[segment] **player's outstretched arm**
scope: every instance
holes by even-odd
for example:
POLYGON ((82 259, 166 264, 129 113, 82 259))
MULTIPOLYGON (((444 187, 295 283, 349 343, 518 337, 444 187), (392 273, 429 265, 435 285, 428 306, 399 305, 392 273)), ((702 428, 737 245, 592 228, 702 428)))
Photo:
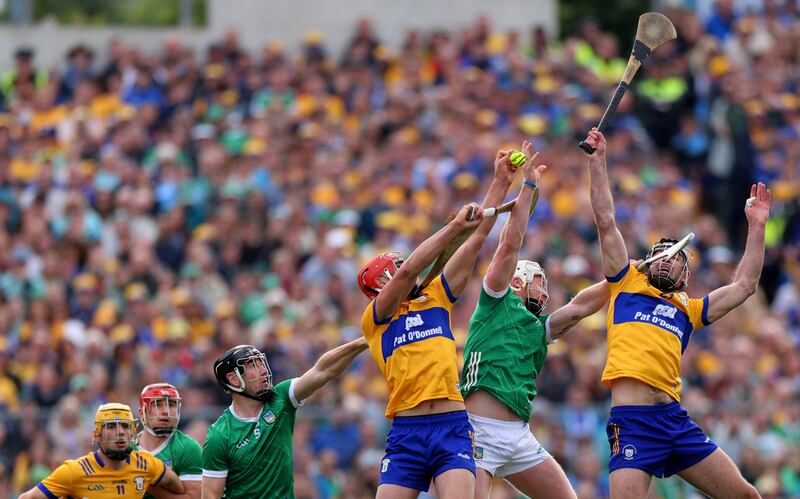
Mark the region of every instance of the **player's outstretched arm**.
POLYGON ((361 337, 331 350, 322 355, 312 368, 296 380, 294 384, 294 394, 297 401, 301 402, 307 398, 330 381, 341 375, 359 354, 368 348, 365 338, 361 337))
POLYGON ((765 248, 765 227, 769 214, 771 202, 771 191, 762 183, 751 186, 751 198, 755 198, 752 205, 745 203, 745 214, 748 221, 748 233, 745 250, 736 271, 730 284, 717 289, 711 292, 708 297, 707 323, 711 323, 719 319, 738 306, 756 291, 763 264, 765 248))
POLYGON ((590 198, 594 216, 598 231, 602 255, 604 274, 608 277, 614 277, 629 264, 627 252, 622 236, 617 227, 615 219, 615 210, 607 172, 606 157, 606 142, 602 133, 594 128, 589 133, 586 142, 595 148, 595 152, 589 156, 588 163, 590 175, 590 198))
POLYGON ((532 211, 535 195, 542 174, 547 167, 543 165, 536 166, 535 162, 538 157, 539 153, 533 153, 533 148, 531 143, 524 141, 522 147, 522 151, 528 159, 522 168, 525 180, 508 219, 501 233, 499 243, 488 269, 485 279, 486 286, 494 292, 503 292, 508 288, 514 273, 530 215, 532 211))
POLYGON ((220 499, 222 496, 225 489, 226 478, 218 478, 206 476, 203 476, 202 481, 202 499, 220 499))
MULTIPOLYGON (((461 295, 473 270, 478 253, 495 223, 497 217, 488 217, 483 219, 477 229, 455 253, 445 266, 443 272, 452 294, 457 297, 461 295)), ((510 151, 499 150, 496 156, 494 164, 494 178, 481 205, 483 209, 500 205, 503 201, 513 180, 516 168, 511 165, 509 158, 510 151)))
POLYGON ((548 319, 549 325, 549 330, 548 341, 554 341, 565 335, 579 322, 583 319, 597 312, 608 302, 610 295, 608 282, 604 280, 588 287, 582 290, 567 304, 552 313, 548 319))
POLYGON ((402 302, 406 299, 415 285, 418 275, 434 261, 452 239, 464 230, 478 225, 482 219, 482 210, 473 203, 463 207, 452 221, 422 243, 416 249, 398 269, 390 281, 384 285, 375 300, 375 309, 376 317, 383 319, 392 316, 402 302), (472 219, 468 221, 466 217, 468 209, 472 209, 474 213, 472 219))

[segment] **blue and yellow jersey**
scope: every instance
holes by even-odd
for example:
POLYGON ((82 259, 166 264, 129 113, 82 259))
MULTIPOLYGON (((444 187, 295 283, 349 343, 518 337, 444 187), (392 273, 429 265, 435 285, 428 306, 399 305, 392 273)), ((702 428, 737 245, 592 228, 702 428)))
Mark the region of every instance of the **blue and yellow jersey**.
POLYGON ((607 278, 610 290, 610 299, 607 320, 608 337, 607 342, 608 355, 602 378, 602 383, 610 389, 614 379, 625 377, 635 378, 671 395, 676 401, 680 400, 681 382, 680 377, 681 357, 693 332, 707 325, 708 295, 700 299, 691 299, 684 293, 665 293, 650 285, 645 275, 630 264, 616 276, 607 278))
POLYGON ((60 497, 76 497, 92 499, 114 498, 125 499, 142 498, 149 486, 158 484, 163 477, 166 469, 165 464, 146 451, 133 450, 122 469, 111 469, 104 461, 99 453, 95 451, 74 460, 67 460, 50 475, 36 486, 47 498, 54 499, 60 497))
POLYGON ((457 298, 452 295, 444 276, 440 273, 422 292, 419 298, 402 304, 391 318, 376 318, 374 299, 366 308, 362 317, 362 331, 369 345, 371 354, 386 379, 390 396, 385 415, 391 418, 397 412, 413 408, 424 401, 443 398, 452 400, 463 401, 459 389, 456 347, 451 328, 451 309, 457 298))

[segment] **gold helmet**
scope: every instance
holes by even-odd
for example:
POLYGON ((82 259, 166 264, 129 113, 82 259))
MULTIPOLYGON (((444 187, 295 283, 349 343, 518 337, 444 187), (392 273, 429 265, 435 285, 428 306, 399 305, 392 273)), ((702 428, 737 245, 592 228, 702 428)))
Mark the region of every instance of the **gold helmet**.
POLYGON ((132 432, 135 428, 135 424, 132 411, 128 405, 120 403, 107 403, 100 406, 96 412, 95 421, 95 430, 98 434, 101 430, 103 425, 114 422, 127 422, 130 426, 132 432))
POLYGON ((95 441, 104 454, 110 459, 115 460, 122 460, 127 458, 133 450, 132 447, 135 430, 135 421, 131 410, 129 406, 121 403, 108 403, 100 406, 96 412, 95 421, 95 441), (107 433, 104 440, 102 429, 108 425, 123 425, 127 426, 127 445, 123 448, 118 447, 123 442, 119 437, 119 426, 116 427, 116 437, 107 433))

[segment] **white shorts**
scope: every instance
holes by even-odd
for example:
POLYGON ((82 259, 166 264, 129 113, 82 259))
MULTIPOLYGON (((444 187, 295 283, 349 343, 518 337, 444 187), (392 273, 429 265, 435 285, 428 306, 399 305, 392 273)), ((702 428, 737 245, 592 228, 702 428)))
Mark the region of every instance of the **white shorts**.
POLYGON ((474 430, 475 436, 474 456, 477 467, 484 469, 491 473, 494 477, 501 478, 521 472, 534 467, 548 459, 550 455, 535 438, 529 428, 528 424, 521 421, 514 422, 492 419, 469 414, 469 418, 474 430))

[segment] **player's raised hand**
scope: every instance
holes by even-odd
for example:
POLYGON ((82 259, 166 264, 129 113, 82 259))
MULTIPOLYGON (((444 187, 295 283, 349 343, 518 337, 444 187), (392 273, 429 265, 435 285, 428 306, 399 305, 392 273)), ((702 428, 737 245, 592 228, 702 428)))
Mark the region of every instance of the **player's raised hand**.
POLYGON ((546 165, 542 164, 536 165, 536 162, 539 156, 540 152, 534 152, 533 146, 531 142, 526 140, 523 141, 521 151, 525 154, 526 160, 525 164, 522 167, 525 179, 538 185, 541 175, 547 167, 546 165))
POLYGON ((513 180, 516 169, 509 161, 509 156, 512 151, 506 150, 498 150, 494 164, 494 170, 495 178, 505 181, 510 184, 513 180))
POLYGON ((595 152, 588 156, 592 157, 603 157, 606 152, 606 141, 604 136, 595 126, 589 133, 585 141, 588 145, 592 146, 595 150, 595 152))
POLYGON ((764 183, 760 183, 751 185, 750 197, 745 204, 745 212, 749 225, 764 226, 768 218, 772 199, 771 190, 766 187, 764 183))
POLYGON ((478 226, 483 219, 483 209, 475 203, 470 203, 470 204, 463 206, 451 223, 461 230, 463 230, 478 226))

